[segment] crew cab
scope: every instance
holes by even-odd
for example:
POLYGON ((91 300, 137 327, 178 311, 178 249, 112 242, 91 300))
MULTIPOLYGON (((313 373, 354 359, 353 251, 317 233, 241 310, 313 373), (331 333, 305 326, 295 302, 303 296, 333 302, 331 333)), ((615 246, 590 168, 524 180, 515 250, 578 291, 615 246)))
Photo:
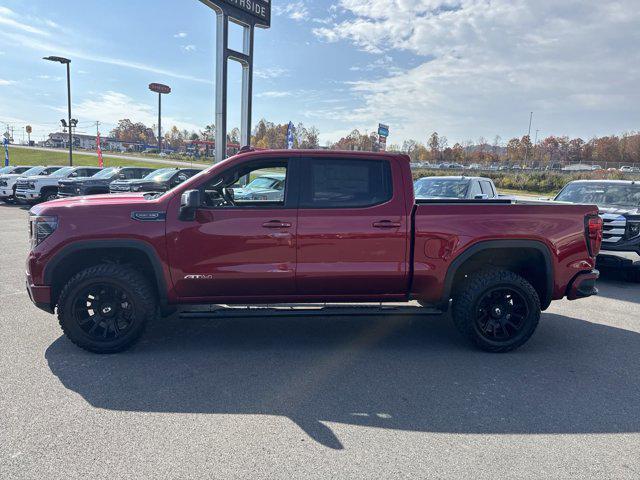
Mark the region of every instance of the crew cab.
POLYGON ((140 179, 144 177, 155 170, 151 168, 131 167, 108 167, 89 178, 70 179, 59 183, 59 197, 66 197, 105 194, 110 192, 110 184, 117 180, 129 180, 140 179))
POLYGON ((30 212, 31 249, 28 256, 26 284, 31 300, 40 308, 56 314, 66 336, 81 348, 100 353, 121 351, 134 343, 153 319, 189 304, 260 304, 338 302, 392 302, 416 300, 430 311, 451 309, 454 323, 465 338, 486 351, 503 352, 522 346, 536 329, 541 313, 554 300, 586 297, 597 293, 595 261, 602 237, 602 222, 596 206, 516 203, 510 200, 415 200, 408 155, 389 153, 290 150, 258 151, 245 147, 239 154, 213 166, 171 190, 160 194, 135 193, 62 199, 34 206, 30 212), (243 200, 233 198, 241 178, 254 178, 271 171, 285 172, 284 196, 277 200, 243 200))
POLYGON ((0 200, 7 202, 14 200, 15 188, 15 183, 19 177, 29 170, 35 167, 31 166, 8 166, 0 168, 0 200))
POLYGON ((50 175, 65 167, 57 166, 37 166, 30 169, 18 176, 13 178, 13 185, 7 185, 7 190, 10 186, 12 190, 12 199, 17 202, 19 201, 17 193, 18 189, 22 190, 27 188, 29 184, 27 179, 40 179, 50 175))
POLYGON ((173 188, 202 171, 197 169, 164 168, 153 171, 141 179, 125 180, 116 180, 110 184, 110 193, 137 192, 163 192, 173 188))
POLYGON ((48 201, 58 198, 58 187, 60 179, 70 179, 90 177, 100 171, 101 169, 97 167, 62 167, 46 176, 38 175, 21 178, 17 183, 15 196, 16 200, 29 202, 48 201))
POLYGON ((414 183, 414 189, 416 198, 421 199, 436 199, 440 198, 461 199, 491 199, 498 198, 497 190, 493 182, 490 178, 480 177, 458 176, 432 176, 417 179, 414 183))

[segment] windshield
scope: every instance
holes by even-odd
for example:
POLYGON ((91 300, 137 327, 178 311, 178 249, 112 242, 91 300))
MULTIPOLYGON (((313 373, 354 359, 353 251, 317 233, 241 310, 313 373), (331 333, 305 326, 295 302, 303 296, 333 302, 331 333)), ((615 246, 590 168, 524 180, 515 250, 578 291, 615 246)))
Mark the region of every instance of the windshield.
POLYGON ((271 178, 265 177, 260 177, 255 179, 246 186, 247 189, 268 189, 273 188, 277 181, 271 178))
POLYGON ((27 177, 28 176, 35 176, 40 174, 44 169, 43 167, 33 167, 23 172, 23 176, 27 177))
POLYGON ((111 167, 103 170, 92 176, 91 178, 95 179, 96 178, 110 178, 116 173, 117 169, 113 167, 111 167))
POLYGON ((169 179, 178 171, 174 168, 164 168, 166 169, 161 169, 153 171, 143 178, 143 180, 156 181, 164 181, 169 179))
POLYGON ((640 206, 640 185, 628 184, 604 183, 574 183, 566 186, 558 195, 554 200, 575 203, 583 203, 601 205, 611 205, 627 207, 636 207, 640 206))
POLYGON ((428 178, 416 180, 414 187, 416 197, 431 198, 455 198, 462 199, 466 197, 467 189, 469 184, 468 180, 454 179, 428 178))
POLYGON ((66 177, 76 169, 73 167, 63 167, 50 174, 50 177, 66 177))

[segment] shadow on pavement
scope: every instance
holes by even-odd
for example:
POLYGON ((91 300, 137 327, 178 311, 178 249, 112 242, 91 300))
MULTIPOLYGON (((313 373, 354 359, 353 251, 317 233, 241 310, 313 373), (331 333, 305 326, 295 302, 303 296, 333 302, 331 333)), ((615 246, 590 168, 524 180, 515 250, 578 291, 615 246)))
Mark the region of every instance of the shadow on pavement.
POLYGON ((474 351, 461 342, 447 318, 367 317, 288 318, 193 320, 167 319, 150 328, 142 343, 127 353, 103 357, 81 351, 61 336, 45 352, 50 369, 68 389, 78 393, 94 407, 122 411, 276 415, 287 416, 316 441, 332 449, 344 448, 325 421, 389 429, 430 432, 524 434, 640 432, 640 334, 554 314, 544 314, 538 331, 526 346, 510 354, 497 355, 474 351))
MULTIPOLYGON (((607 269, 601 271, 601 276, 597 283, 598 291, 598 296, 635 303, 640 303, 640 282, 628 279, 628 272, 620 272, 615 270, 607 269)), ((640 313, 638 313, 638 318, 640 321, 640 313)))

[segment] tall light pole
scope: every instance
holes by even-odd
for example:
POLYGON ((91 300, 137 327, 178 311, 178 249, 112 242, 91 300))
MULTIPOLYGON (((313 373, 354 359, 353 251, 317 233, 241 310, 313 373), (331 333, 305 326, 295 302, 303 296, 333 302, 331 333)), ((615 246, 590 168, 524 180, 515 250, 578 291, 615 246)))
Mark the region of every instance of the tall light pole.
POLYGON ((159 153, 162 153, 162 148, 161 125, 161 116, 162 104, 161 99, 163 94, 167 94, 171 93, 171 88, 167 85, 156 83, 151 83, 148 88, 153 92, 158 93, 158 149, 159 153))
MULTIPOLYGON (((60 63, 66 65, 67 77, 68 108, 68 123, 70 127, 72 123, 71 112, 71 95, 70 72, 70 66, 71 60, 63 57, 52 56, 42 58, 45 60, 60 63)), ((73 129, 69 128, 69 165, 72 166, 73 164, 73 145, 72 130, 73 129)))

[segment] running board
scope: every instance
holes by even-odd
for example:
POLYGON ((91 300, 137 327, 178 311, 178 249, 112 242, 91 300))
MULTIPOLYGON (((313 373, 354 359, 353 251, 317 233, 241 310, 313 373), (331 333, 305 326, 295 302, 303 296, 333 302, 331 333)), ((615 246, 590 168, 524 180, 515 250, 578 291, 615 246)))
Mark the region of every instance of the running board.
POLYGON ((440 310, 432 307, 410 306, 404 305, 400 306, 386 305, 379 306, 363 305, 338 306, 332 305, 322 306, 313 305, 243 306, 214 305, 203 309, 191 310, 184 310, 179 313, 180 317, 187 318, 236 318, 259 317, 283 317, 306 316, 364 316, 399 315, 408 316, 439 315, 444 313, 440 310))

